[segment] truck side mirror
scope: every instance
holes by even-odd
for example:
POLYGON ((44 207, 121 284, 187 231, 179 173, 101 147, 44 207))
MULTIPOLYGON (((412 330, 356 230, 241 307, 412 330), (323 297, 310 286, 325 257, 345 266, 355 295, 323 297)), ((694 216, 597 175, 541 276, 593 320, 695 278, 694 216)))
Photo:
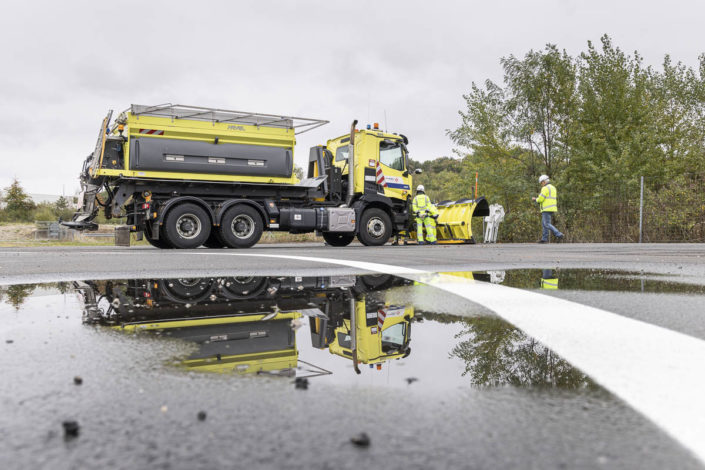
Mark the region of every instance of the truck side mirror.
POLYGON ((409 174, 408 170, 405 170, 402 175, 404 177, 408 177, 409 175, 409 174))
POLYGON ((422 169, 415 169, 414 172, 414 174, 422 174, 423 170, 422 172, 422 169))

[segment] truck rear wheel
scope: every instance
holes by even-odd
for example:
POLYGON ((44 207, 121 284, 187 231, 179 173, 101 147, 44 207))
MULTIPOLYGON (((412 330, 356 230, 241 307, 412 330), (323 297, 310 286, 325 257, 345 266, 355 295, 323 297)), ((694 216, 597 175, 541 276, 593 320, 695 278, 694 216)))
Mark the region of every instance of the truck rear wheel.
POLYGON ((163 239, 158 239, 160 240, 153 239, 147 236, 144 237, 148 243, 154 247, 161 249, 168 249, 173 248, 163 239))
POLYGON ((163 232, 161 238, 157 239, 153 238, 150 224, 146 224, 144 232, 144 237, 147 242, 154 247, 161 249, 169 249, 173 248, 164 237, 163 232))
POLYGON ((247 248, 256 244, 259 240, 263 232, 263 222, 262 218, 257 210, 249 205, 241 204, 237 204, 226 211, 221 221, 219 234, 226 246, 233 248, 247 248))
POLYGON ((322 236, 328 245, 336 247, 343 247, 349 245, 353 240, 355 236, 354 233, 348 233, 324 232, 322 236))
POLYGON ((178 205, 170 210, 166 216, 164 224, 164 235, 169 244, 176 248, 187 249, 192 248, 196 248, 204 244, 210 235, 211 229, 211 223, 210 218, 206 211, 198 205, 190 203, 186 203, 178 205))
POLYGON ((385 244, 391 236, 392 232, 392 225, 390 216, 384 211, 378 208, 369 208, 363 212, 358 225, 358 238, 361 243, 367 246, 380 246, 385 244))
POLYGON ((226 247, 220 238, 217 230, 212 230, 209 237, 203 244, 204 247, 213 249, 226 247))

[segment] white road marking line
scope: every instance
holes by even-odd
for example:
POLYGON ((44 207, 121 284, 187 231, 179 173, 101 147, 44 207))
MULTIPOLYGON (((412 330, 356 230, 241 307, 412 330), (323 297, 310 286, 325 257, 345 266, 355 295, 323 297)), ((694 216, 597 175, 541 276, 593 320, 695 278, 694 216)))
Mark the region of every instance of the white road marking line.
POLYGON ((382 272, 392 274, 421 274, 429 272, 425 271, 406 267, 382 264, 357 261, 326 258, 320 258, 292 255, 285 255, 263 254, 254 253, 250 254, 246 253, 210 253, 187 253, 196 255, 237 256, 244 256, 287 259, 320 263, 327 263, 341 265, 366 270, 373 272, 382 272))
POLYGON ((298 256, 228 253, 202 253, 206 255, 267 257, 336 264, 367 270, 399 275, 426 283, 491 309, 498 315, 553 350, 605 388, 639 411, 692 452, 705 464, 705 368, 705 342, 693 337, 596 308, 533 292, 441 274, 436 275, 415 269, 383 264, 335 259, 298 256))

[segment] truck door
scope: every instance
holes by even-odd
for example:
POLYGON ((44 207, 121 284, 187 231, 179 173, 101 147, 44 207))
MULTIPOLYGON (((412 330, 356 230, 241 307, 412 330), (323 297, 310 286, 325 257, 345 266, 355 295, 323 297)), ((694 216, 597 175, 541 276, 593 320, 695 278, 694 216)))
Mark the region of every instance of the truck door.
POLYGON ((384 177, 386 186, 384 188, 385 196, 392 198, 405 200, 410 191, 410 181, 409 174, 406 167, 406 157, 403 145, 400 140, 392 139, 383 139, 379 141, 379 152, 378 157, 384 177))

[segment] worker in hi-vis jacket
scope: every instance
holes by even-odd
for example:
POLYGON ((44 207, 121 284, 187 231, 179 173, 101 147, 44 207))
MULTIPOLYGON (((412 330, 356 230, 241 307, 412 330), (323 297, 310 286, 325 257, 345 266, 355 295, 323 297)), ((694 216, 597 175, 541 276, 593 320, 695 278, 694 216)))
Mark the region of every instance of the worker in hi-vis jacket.
POLYGON ((539 178, 539 183, 542 187, 539 196, 531 198, 540 204, 542 220, 542 237, 537 243, 547 243, 549 240, 549 230, 560 241, 564 238, 564 234, 559 231, 556 227, 552 225, 552 215, 557 212, 557 190, 550 182, 548 175, 541 175, 539 178))
POLYGON ((430 244, 436 244, 436 222, 439 213, 436 207, 425 193, 425 189, 423 185, 418 185, 417 189, 417 193, 412 202, 412 209, 416 222, 417 243, 421 245, 427 242, 430 244), (424 242, 424 228, 426 233, 424 242))

